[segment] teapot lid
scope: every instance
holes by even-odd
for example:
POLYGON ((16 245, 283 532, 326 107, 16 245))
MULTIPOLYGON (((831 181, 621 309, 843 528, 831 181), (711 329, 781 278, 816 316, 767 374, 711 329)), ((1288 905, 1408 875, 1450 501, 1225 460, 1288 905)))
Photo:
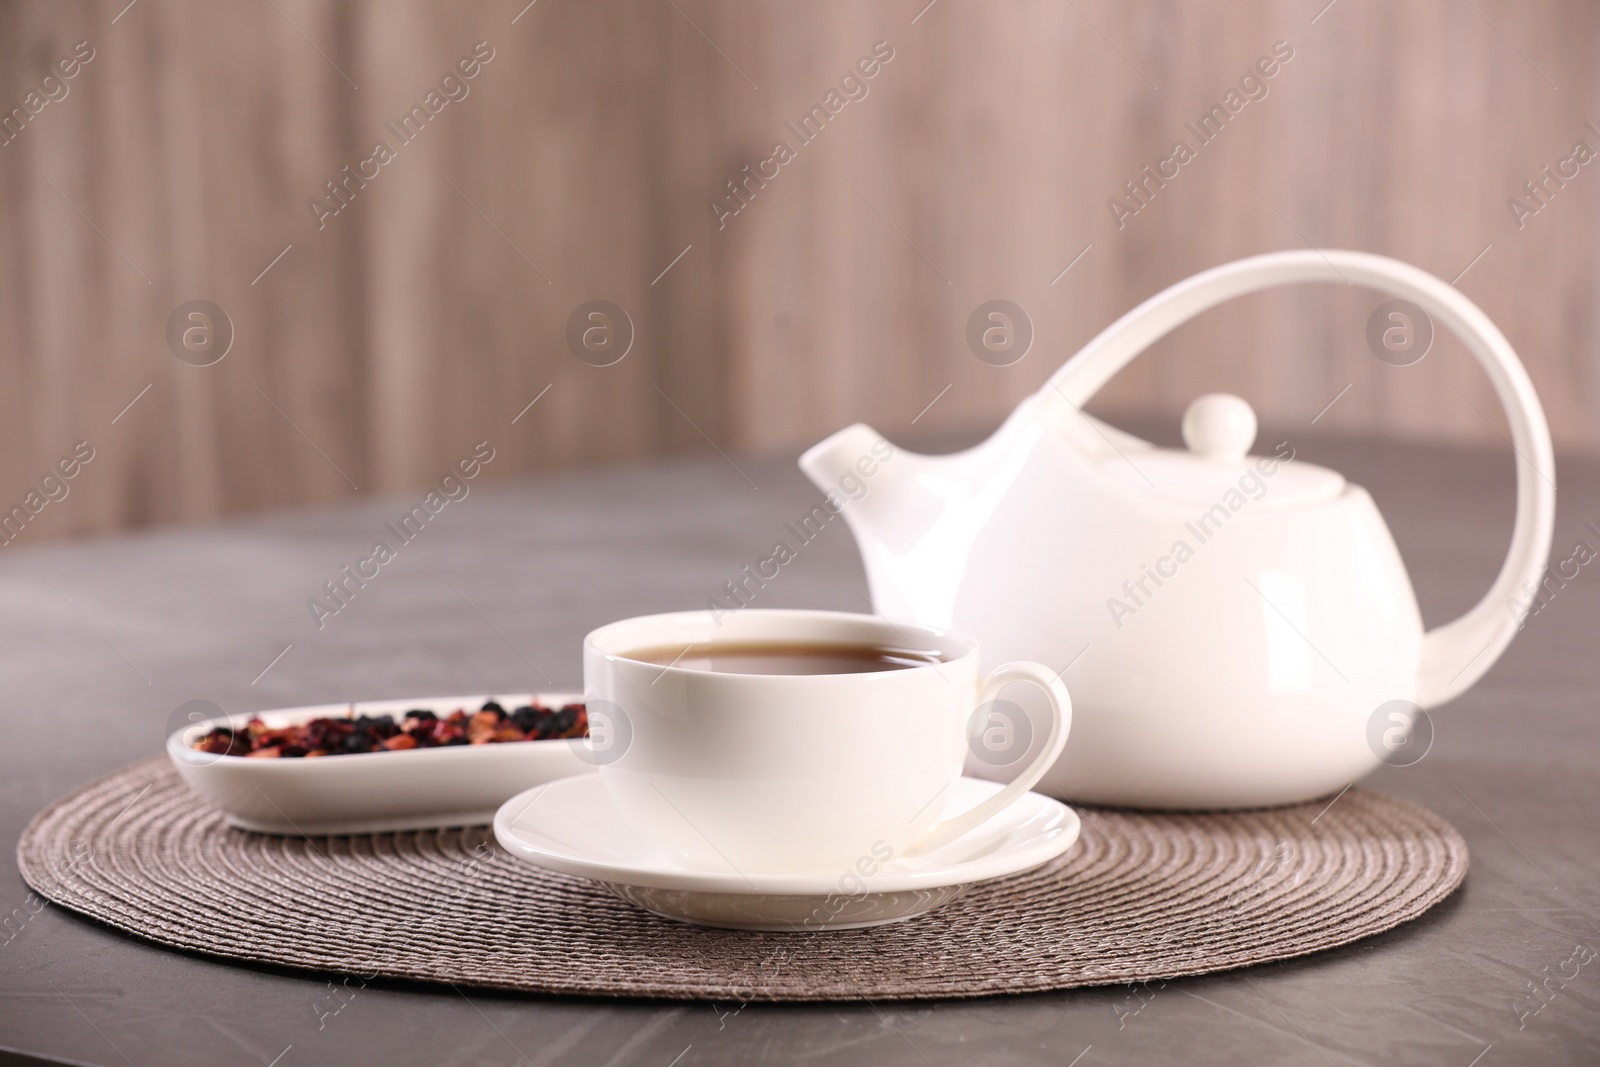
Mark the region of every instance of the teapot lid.
POLYGON ((1347 485, 1342 475, 1326 468, 1293 460, 1294 449, 1286 441, 1266 456, 1248 456, 1258 425, 1253 411, 1245 400, 1228 394, 1207 394, 1193 401, 1184 414, 1182 429, 1187 451, 1155 448, 1130 452, 1119 450, 1105 455, 1099 466, 1108 477, 1136 491, 1156 493, 1179 503, 1204 507, 1220 503, 1236 511, 1230 492, 1254 507, 1278 508, 1319 502, 1338 497, 1347 485))

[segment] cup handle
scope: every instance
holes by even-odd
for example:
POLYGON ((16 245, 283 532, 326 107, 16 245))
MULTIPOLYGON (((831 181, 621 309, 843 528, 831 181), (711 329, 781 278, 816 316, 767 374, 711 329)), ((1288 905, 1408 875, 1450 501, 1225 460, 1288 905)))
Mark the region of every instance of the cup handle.
POLYGON ((994 700, 1004 687, 1014 682, 1031 682, 1044 691, 1051 707, 1051 729, 1044 748, 1029 767, 996 794, 959 815, 936 824, 906 851, 908 855, 916 855, 944 845, 995 816, 1031 789, 1056 760, 1064 748, 1071 725, 1071 699, 1058 674, 1042 664, 1028 661, 1014 661, 999 666, 986 677, 980 689, 979 708, 994 700))

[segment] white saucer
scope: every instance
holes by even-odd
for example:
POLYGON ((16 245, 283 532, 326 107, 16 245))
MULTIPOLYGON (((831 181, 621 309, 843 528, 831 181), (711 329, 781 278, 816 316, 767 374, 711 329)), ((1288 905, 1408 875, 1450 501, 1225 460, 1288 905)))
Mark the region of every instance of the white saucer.
MULTIPOLYGON (((960 895, 976 883, 1026 870, 1059 856, 1074 844, 1081 830, 1077 815, 1064 803, 1030 792, 990 821, 928 854, 890 859, 866 880, 866 892, 836 872, 797 875, 743 874, 735 871, 686 868, 638 833, 614 807, 599 774, 588 774, 554 781, 516 795, 499 809, 493 822, 496 839, 514 856, 537 866, 598 881, 624 899, 658 915, 696 924, 737 929, 801 932, 874 926, 918 916, 960 895)), ((945 819, 968 809, 1002 788, 998 783, 963 777, 952 786, 944 811, 945 819)))

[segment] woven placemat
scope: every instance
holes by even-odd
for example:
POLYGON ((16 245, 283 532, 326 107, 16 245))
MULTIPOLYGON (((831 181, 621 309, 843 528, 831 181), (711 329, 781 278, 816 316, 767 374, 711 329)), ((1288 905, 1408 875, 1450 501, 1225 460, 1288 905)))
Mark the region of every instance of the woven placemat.
POLYGON ((318 971, 548 993, 752 1001, 896 999, 958 997, 1174 978, 1293 957, 1359 940, 1414 918, 1448 895, 1465 877, 1469 856, 1464 840, 1439 816, 1399 799, 1352 788, 1333 803, 1225 814, 1154 814, 1084 809, 1081 841, 1062 857, 1030 872, 986 883, 917 920, 871 929, 822 933, 750 933, 699 928, 655 917, 585 880, 539 870, 507 856, 487 827, 301 839, 236 831, 180 782, 163 755, 128 766, 65 797, 37 815, 17 845, 19 865, 26 882, 55 903, 157 943, 216 956, 318 971))

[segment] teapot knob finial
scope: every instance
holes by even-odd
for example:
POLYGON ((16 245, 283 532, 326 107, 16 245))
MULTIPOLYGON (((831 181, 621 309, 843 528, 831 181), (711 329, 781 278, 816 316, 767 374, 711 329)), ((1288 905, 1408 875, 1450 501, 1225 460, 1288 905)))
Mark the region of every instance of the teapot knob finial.
POLYGON ((1247 455, 1257 433, 1257 419, 1250 405, 1240 397, 1231 394, 1213 393, 1197 397, 1187 408, 1182 421, 1182 434, 1185 444, 1193 453, 1209 459, 1238 461, 1247 455))

